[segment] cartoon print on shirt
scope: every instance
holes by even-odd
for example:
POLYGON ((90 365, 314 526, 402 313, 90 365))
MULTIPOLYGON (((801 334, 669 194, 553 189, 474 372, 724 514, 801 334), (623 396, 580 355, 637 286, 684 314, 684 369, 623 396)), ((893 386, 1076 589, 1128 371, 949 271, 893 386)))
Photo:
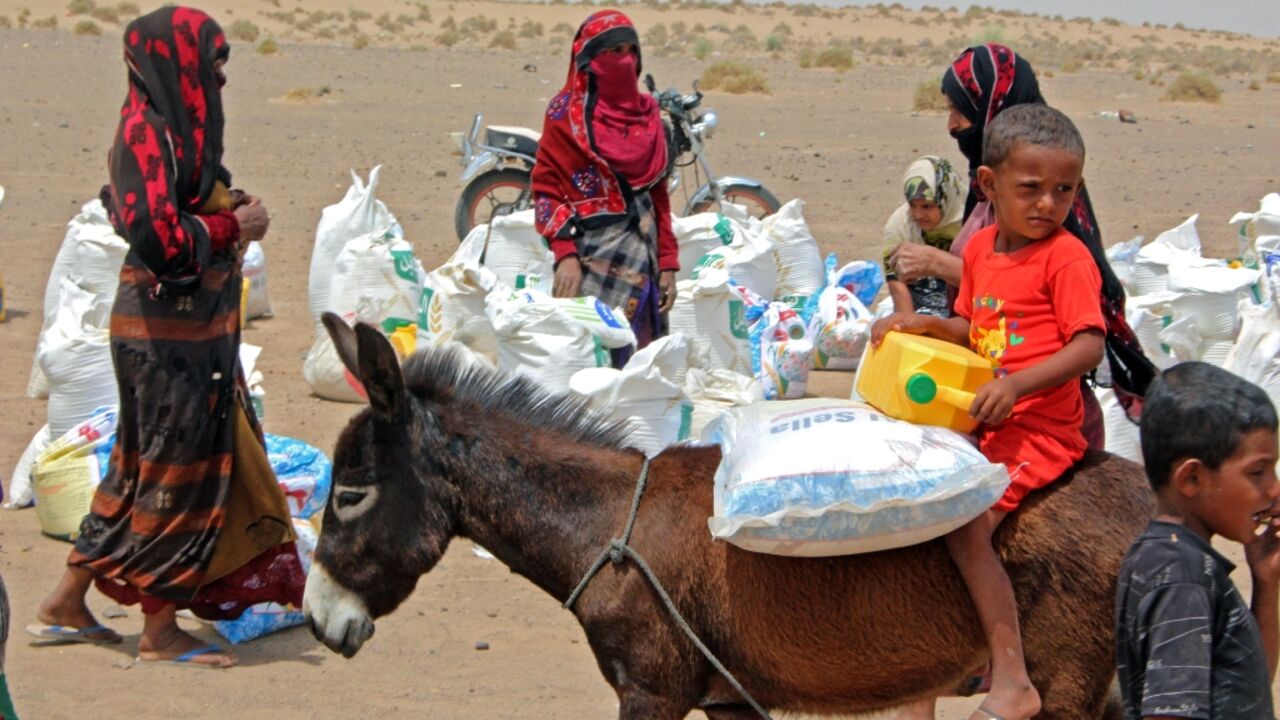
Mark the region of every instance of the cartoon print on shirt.
MULTIPOLYGON (((974 297, 975 319, 977 319, 977 309, 986 309, 994 312, 999 319, 996 328, 983 328, 975 324, 971 326, 970 344, 973 351, 992 362, 996 368, 997 376, 1002 375, 999 368, 1000 362, 1010 344, 1006 318, 1003 310, 1004 300, 989 295, 974 297)), ((1019 337, 1018 342, 1023 340, 1019 337)))

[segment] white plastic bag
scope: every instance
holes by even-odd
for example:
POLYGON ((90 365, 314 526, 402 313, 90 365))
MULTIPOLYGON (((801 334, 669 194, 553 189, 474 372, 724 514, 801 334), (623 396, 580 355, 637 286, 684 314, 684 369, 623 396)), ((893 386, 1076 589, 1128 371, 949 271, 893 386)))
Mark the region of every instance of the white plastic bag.
POLYGON ((253 240, 245 252, 242 268, 243 277, 250 283, 245 314, 247 319, 253 319, 261 317, 270 316, 272 312, 268 292, 268 278, 266 258, 261 243, 253 240))
POLYGON ((1137 254, 1141 248, 1145 238, 1141 236, 1137 236, 1129 240, 1117 243, 1106 249, 1105 255, 1113 271, 1127 292, 1132 293, 1137 291, 1134 285, 1133 273, 1137 254))
POLYGON ((715 477, 714 515, 708 522, 713 535, 750 551, 801 557, 842 555, 878 551, 920 543, 945 534, 987 510, 999 498, 1010 481, 1003 465, 988 462, 962 435, 942 428, 916 425, 890 419, 862 403, 831 399, 811 399, 787 402, 766 402, 739 409, 707 428, 703 438, 722 444, 723 459, 715 477))
POLYGON ((707 212, 684 217, 672 217, 672 228, 678 244, 680 269, 676 275, 677 281, 691 279, 694 269, 706 254, 732 243, 735 235, 735 224, 727 217, 718 213, 707 212))
POLYGON ((308 289, 309 306, 317 338, 326 336, 320 317, 323 313, 330 310, 330 287, 334 274, 334 261, 348 241, 378 230, 387 230, 399 224, 383 203, 373 196, 378 184, 381 165, 371 169, 367 185, 352 169, 352 184, 341 201, 324 209, 317 227, 310 267, 308 289))
POLYGON ((1189 316, 1177 319, 1166 326, 1160 331, 1159 336, 1160 341, 1169 348, 1170 353, 1178 362, 1199 361, 1203 350, 1203 340, 1196 326, 1194 318, 1189 316))
POLYGON ((584 369, 574 374, 570 381, 570 390, 587 398, 594 407, 608 413, 611 419, 628 424, 630 444, 652 458, 670 445, 690 437, 693 407, 679 382, 665 373, 681 365, 688 352, 688 342, 683 336, 675 335, 658 339, 633 355, 622 370, 604 367, 584 369))
MULTIPOLYGON (((91 294, 99 295, 113 302, 117 289, 120 269, 128 250, 128 243, 116 233, 100 200, 95 198, 83 205, 79 213, 68 222, 67 229, 47 281, 44 297, 44 317, 41 330, 41 339, 47 333, 57 317, 62 280, 70 278, 77 285, 91 294)), ((33 358, 32 368, 27 393, 28 397, 37 398, 47 397, 48 385, 37 359, 33 358)))
POLYGON ((1144 464, 1141 449, 1139 426, 1129 419, 1124 408, 1116 397, 1113 389, 1097 387, 1094 391, 1102 410, 1105 438, 1105 449, 1109 452, 1139 464, 1144 464))
MULTIPOLYGON (((764 306, 759 318, 751 324, 750 333, 753 345, 753 368, 765 400, 794 399, 803 397, 814 361, 814 345, 807 335, 804 322, 790 306, 781 302, 771 302, 764 306)), ((749 307, 748 312, 749 323, 754 314, 749 307)))
POLYGON ((707 269, 695 280, 677 282, 677 299, 668 317, 669 331, 682 333, 706 349, 708 354, 707 367, 725 369, 753 377, 749 333, 745 315, 745 304, 730 288, 728 273, 722 269, 707 269))
POLYGON ((1173 320, 1173 301, 1178 298, 1178 293, 1165 291, 1148 295, 1132 296, 1126 299, 1126 318, 1147 357, 1161 370, 1167 369, 1178 361, 1171 355, 1159 333, 1173 320))
POLYGON ((683 386, 693 406, 690 431, 690 438, 700 438, 707 426, 736 407, 740 407, 764 400, 760 384, 753 378, 729 370, 692 367, 688 371, 683 386))
POLYGON ((491 224, 481 224, 471 230, 447 264, 454 265, 466 263, 481 264, 495 274, 499 280, 514 289, 535 289, 550 295, 554 279, 554 256, 543 237, 535 230, 533 210, 495 217, 491 224))
POLYGON ((5 497, 4 507, 8 509, 17 509, 27 507, 32 504, 34 497, 32 485, 32 473, 36 459, 48 446, 52 439, 48 424, 46 424, 34 435, 31 441, 18 460, 12 473, 8 491, 5 497))
POLYGON ((553 393, 561 393, 570 390, 570 380, 575 373, 586 368, 609 367, 611 360, 610 354, 587 327, 571 318, 554 305, 515 300, 494 302, 487 307, 487 314, 497 339, 498 368, 505 372, 523 374, 553 393))
POLYGON ((773 294, 764 297, 789 303, 794 306, 805 301, 826 284, 826 273, 818 245, 803 216, 804 202, 799 199, 794 199, 781 207, 778 212, 763 220, 764 237, 771 243, 776 264, 777 282, 773 294))
POLYGON ((808 334, 814 345, 814 367, 819 369, 842 370, 852 369, 856 367, 870 337, 870 330, 873 319, 871 311, 844 287, 837 285, 825 288, 819 296, 816 310, 810 319, 808 334))

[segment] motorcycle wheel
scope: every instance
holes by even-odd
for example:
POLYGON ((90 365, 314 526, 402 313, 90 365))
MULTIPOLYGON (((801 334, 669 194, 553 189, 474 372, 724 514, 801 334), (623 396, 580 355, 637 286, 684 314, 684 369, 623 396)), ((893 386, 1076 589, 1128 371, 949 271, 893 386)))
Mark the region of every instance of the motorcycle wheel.
POLYGON ((460 243, 476 225, 489 222, 492 217, 506 215, 531 208, 530 173, 522 169, 504 168, 487 172, 475 178, 463 189, 455 208, 455 229, 460 243))
MULTIPOLYGON (((772 193, 762 186, 756 187, 738 184, 729 184, 722 189, 722 195, 725 201, 746 206, 750 215, 758 218, 762 218, 775 213, 780 209, 781 205, 772 193)), ((709 211, 715 208, 716 202, 713 197, 692 207, 690 214, 694 214, 709 211)))

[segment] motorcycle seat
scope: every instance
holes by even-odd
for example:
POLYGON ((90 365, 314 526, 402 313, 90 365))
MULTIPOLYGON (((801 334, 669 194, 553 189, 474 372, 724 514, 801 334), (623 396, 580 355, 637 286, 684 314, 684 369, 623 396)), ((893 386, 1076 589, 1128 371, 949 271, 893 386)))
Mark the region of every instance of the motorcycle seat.
POLYGON ((489 126, 486 130, 486 145, 530 156, 536 155, 541 133, 527 128, 511 126, 489 126))

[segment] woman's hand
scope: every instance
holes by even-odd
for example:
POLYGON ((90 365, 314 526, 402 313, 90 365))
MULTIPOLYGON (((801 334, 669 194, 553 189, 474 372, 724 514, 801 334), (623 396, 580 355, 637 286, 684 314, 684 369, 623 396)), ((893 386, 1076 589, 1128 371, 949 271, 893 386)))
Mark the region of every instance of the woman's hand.
POLYGON ((949 253, 924 244, 904 242, 898 245, 890 254, 889 260, 890 264, 895 270, 899 280, 905 283, 914 282, 926 277, 942 277, 950 282, 939 269, 942 261, 942 256, 951 257, 949 253))
POLYGON ((240 229, 240 241, 244 246, 253 241, 261 241, 267 232, 270 222, 267 210, 263 204, 256 198, 249 196, 251 201, 236 207, 233 211, 239 223, 240 229))
POLYGON ((571 298, 578 297, 583 277, 581 262, 577 256, 569 256, 562 259, 555 269, 553 289, 553 296, 559 298, 571 298))
POLYGON ((660 312, 664 314, 669 312, 673 308, 677 293, 675 271, 669 270, 660 271, 659 281, 660 301, 660 312))

